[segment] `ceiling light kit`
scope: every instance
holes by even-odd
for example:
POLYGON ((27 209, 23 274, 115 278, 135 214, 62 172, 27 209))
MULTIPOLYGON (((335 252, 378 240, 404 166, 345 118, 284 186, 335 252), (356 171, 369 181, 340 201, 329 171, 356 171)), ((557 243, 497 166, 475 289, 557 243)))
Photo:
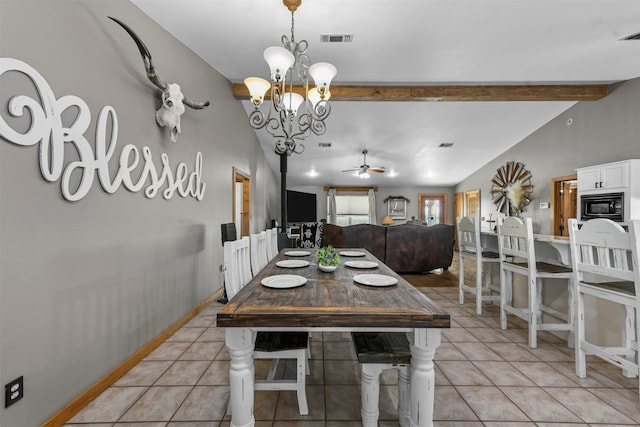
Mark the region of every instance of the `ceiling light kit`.
POLYGON ((265 128, 276 139, 275 152, 280 155, 301 154, 304 150, 304 144, 295 142, 305 139, 312 132, 317 135, 323 135, 326 129, 324 121, 330 114, 330 105, 328 101, 331 95, 329 90, 331 81, 337 72, 336 67, 326 62, 321 62, 310 65, 310 60, 307 54, 308 42, 304 40, 296 42, 294 36, 294 13, 301 4, 301 0, 283 0, 284 5, 291 11, 291 39, 284 34, 281 39, 283 46, 269 46, 264 52, 264 57, 270 67, 271 83, 259 77, 248 77, 243 81, 249 90, 254 110, 249 116, 250 125, 255 129, 265 128), (264 98, 270 88, 271 105, 266 117, 261 108, 264 98), (297 77, 304 89, 304 96, 293 91, 293 81, 297 77), (309 90, 309 76, 314 80, 316 87, 309 90))
POLYGON ((354 172, 354 175, 362 179, 366 179, 370 178, 369 172, 384 173, 386 168, 383 166, 375 166, 373 167, 367 164, 366 160, 366 156, 369 150, 365 149, 362 151, 363 157, 363 164, 359 166, 356 166, 352 169, 343 170, 342 172, 354 172))

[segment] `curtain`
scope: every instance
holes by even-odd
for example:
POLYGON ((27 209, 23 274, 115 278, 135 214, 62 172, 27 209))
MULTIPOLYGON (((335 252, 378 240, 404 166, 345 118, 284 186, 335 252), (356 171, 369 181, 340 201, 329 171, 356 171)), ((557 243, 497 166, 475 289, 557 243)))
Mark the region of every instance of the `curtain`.
POLYGON ((372 224, 377 224, 376 207, 375 192, 371 187, 368 191, 369 207, 369 223, 372 224))
POLYGON ((336 213, 336 192, 335 188, 332 188, 328 190, 328 223, 332 224, 336 224, 337 220, 336 213))

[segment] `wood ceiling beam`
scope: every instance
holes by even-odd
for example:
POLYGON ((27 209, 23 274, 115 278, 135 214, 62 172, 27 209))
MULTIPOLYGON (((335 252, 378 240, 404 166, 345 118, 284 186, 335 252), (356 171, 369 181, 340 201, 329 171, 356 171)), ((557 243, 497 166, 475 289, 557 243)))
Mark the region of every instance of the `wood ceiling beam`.
MULTIPOLYGON (((351 86, 331 85, 331 101, 486 101, 595 101, 608 96, 608 85, 603 84, 583 85, 496 85, 450 86, 351 86)), ((233 83, 232 90, 234 97, 241 99, 249 99, 249 91, 243 83, 233 83)), ((304 89, 302 85, 293 86, 294 91, 304 96, 304 89)))

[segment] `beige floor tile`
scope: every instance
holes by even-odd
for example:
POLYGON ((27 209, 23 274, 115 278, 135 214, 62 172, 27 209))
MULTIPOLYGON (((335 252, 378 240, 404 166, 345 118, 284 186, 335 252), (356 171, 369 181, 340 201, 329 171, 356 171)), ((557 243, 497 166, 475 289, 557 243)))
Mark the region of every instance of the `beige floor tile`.
POLYGON ((307 401, 309 411, 309 415, 300 415, 297 393, 294 391, 280 391, 274 420, 325 420, 324 387, 312 385, 306 387, 307 401))
POLYGON ((516 343, 512 342, 506 343, 491 343, 491 349, 499 355, 505 360, 512 361, 540 361, 537 357, 526 349, 516 343))
POLYGON ((157 385, 166 386, 191 385, 195 385, 209 366, 211 362, 207 361, 176 361, 156 382, 157 385))
POLYGON ((113 384, 116 386, 151 386, 158 380, 173 363, 172 361, 147 361, 143 360, 126 373, 126 374, 113 384))
POLYGON ((204 360, 209 361, 214 360, 216 356, 224 346, 224 342, 204 341, 194 342, 180 357, 179 360, 204 360))
POLYGON ((196 386, 189 394, 172 418, 173 421, 201 421, 222 420, 227 410, 227 404, 229 397, 229 386, 196 386))
POLYGON ((335 420, 352 421, 361 420, 360 409, 361 411, 360 398, 360 386, 343 385, 345 386, 334 386, 325 388, 326 416, 326 420, 335 420))
POLYGON ((545 362, 511 362, 512 365, 539 386, 544 387, 577 387, 578 385, 575 381, 564 375, 545 362))
POLYGON ((622 385, 607 376, 593 369, 587 364, 587 378, 580 378, 576 376, 575 369, 575 362, 548 362, 548 364, 565 375, 578 384, 583 387, 589 388, 596 387, 604 387, 615 388, 620 387, 622 385))
POLYGON ((478 360, 491 361, 503 361, 502 357, 493 351, 491 349, 489 345, 481 342, 457 342, 459 343, 454 343, 455 347, 465 355, 469 360, 473 360, 478 361, 478 360))
POLYGON ((502 362, 483 361, 479 362, 473 362, 476 367, 495 385, 500 386, 523 386, 521 387, 535 386, 535 384, 519 371, 507 362, 502 362))
POLYGON ((190 327, 207 328, 215 325, 216 319, 215 315, 207 315, 199 314, 192 319, 183 326, 190 327))
POLYGON ((148 389, 122 417, 119 421, 124 422, 157 421, 169 421, 179 407, 192 389, 192 387, 186 386, 176 386, 172 387, 156 386, 148 389))
POLYGON ((580 388, 548 388, 546 391, 554 397, 584 421, 588 423, 632 424, 636 423, 631 419, 587 390, 580 388))
POLYGON ((477 386, 458 386, 456 388, 468 404, 482 421, 529 421, 528 417, 500 391, 497 387, 477 386))
POLYGON ((539 387, 500 387, 501 391, 508 397, 533 421, 554 422, 580 422, 581 420, 554 398, 539 387))
POLYGON ((492 328, 482 327, 476 328, 469 328, 468 331, 477 338, 479 342, 484 343, 502 343, 509 342, 509 339, 502 334, 496 330, 492 328))
POLYGON ((471 361, 441 361, 436 364, 451 384, 456 386, 461 385, 492 385, 492 383, 471 361))
POLYGON ((478 342, 478 339, 476 338, 469 332, 464 328, 452 328, 448 329, 444 329, 442 332, 442 336, 451 342, 478 342))
POLYGON ((219 327, 209 327, 196 339, 199 341, 215 341, 224 342, 225 338, 225 328, 219 327))
POLYGON ((478 420, 478 418, 461 395, 458 392, 455 387, 449 386, 435 387, 434 420, 441 421, 449 420, 457 422, 478 420))
POLYGON ((77 423, 98 423, 115 422, 149 389, 146 387, 110 387, 73 417, 69 421, 70 424, 77 423))
POLYGON ((443 342, 436 350, 434 360, 438 361, 441 360, 467 360, 467 357, 461 352, 457 348, 454 344, 447 342, 443 342))
POLYGON ((199 338, 208 328, 183 327, 178 329, 174 334, 167 339, 168 342, 177 341, 185 341, 192 342, 199 338))
POLYGON ((360 385, 360 367, 358 361, 348 360, 328 360, 324 362, 325 385, 360 385))
POLYGON ((589 388, 589 391, 604 401, 613 406, 640 425, 640 409, 639 398, 637 389, 605 388, 589 388))
POLYGON ((200 385, 229 385, 229 361, 213 361, 202 375, 197 384, 200 385))
POLYGON ((182 354, 192 343, 186 342, 164 342, 158 346, 155 350, 148 355, 144 360, 167 360, 174 361, 178 359, 182 354))
POLYGON ((568 354, 563 351, 559 350, 556 346, 542 342, 538 342, 538 348, 530 348, 527 343, 519 344, 522 346, 541 360, 550 362, 567 361, 573 361, 574 359, 573 352, 568 354))

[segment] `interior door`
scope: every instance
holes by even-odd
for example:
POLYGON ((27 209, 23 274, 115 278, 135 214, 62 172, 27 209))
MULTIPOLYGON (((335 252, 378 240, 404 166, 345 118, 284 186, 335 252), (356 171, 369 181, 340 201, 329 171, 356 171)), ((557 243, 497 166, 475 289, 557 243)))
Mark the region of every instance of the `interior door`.
POLYGON ((457 224, 455 220, 459 217, 464 217, 464 192, 459 192, 454 194, 454 215, 455 235, 455 250, 458 250, 458 246, 457 237, 458 236, 457 229, 457 224))
POLYGON ((464 193, 465 201, 465 212, 464 216, 480 218, 480 190, 469 190, 464 193))
POLYGON ((553 234, 559 236, 568 236, 568 219, 577 217, 577 174, 567 176, 552 178, 551 183, 551 207, 553 210, 553 221, 551 229, 553 234))
POLYGON ((233 170, 232 209, 232 214, 233 220, 236 225, 236 229, 238 234, 238 238, 250 235, 250 204, 251 182, 249 175, 240 171, 234 167, 233 170))
POLYGON ((419 219, 429 225, 440 224, 446 223, 446 194, 419 194, 419 219))

